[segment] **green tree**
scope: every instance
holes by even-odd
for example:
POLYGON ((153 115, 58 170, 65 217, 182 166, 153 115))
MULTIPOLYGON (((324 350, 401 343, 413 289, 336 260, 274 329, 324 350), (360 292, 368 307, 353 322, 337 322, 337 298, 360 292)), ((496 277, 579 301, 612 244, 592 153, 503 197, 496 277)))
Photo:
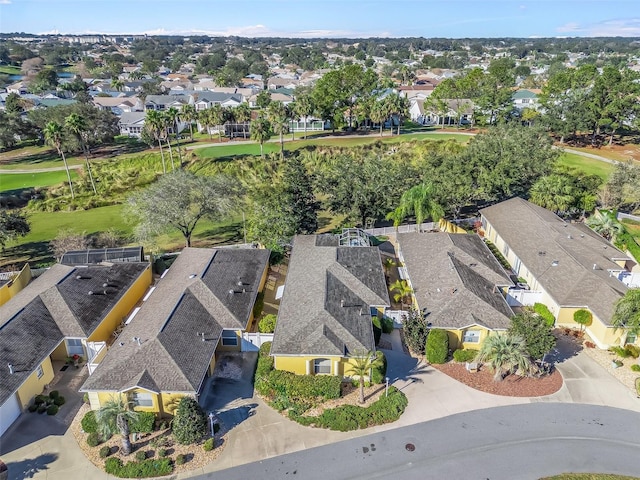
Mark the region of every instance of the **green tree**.
POLYGON ((130 439, 130 425, 139 420, 139 413, 134 411, 130 408, 131 402, 126 401, 120 396, 114 397, 103 403, 100 409, 96 411, 95 416, 99 431, 103 438, 108 438, 115 433, 119 433, 122 438, 122 454, 129 455, 132 449, 130 439))
POLYGON ((6 243, 11 240, 19 236, 26 236, 30 231, 30 225, 25 215, 18 211, 9 211, 2 209, 4 210, 0 210, 0 247, 4 250, 6 243))
POLYGON ((186 396, 181 398, 177 408, 175 414, 172 424, 172 432, 174 437, 179 444, 193 444, 199 441, 206 435, 207 429, 207 419, 205 413, 196 400, 190 397, 186 396))
POLYGON ((49 90, 56 90, 58 83, 58 79, 57 74, 54 70, 50 68, 46 68, 38 72, 33 80, 29 83, 29 90, 33 93, 40 93, 45 92, 49 90))
POLYGON ((276 314, 268 314, 263 317, 259 322, 258 327, 258 331, 261 333, 273 333, 275 330, 277 318, 276 314))
POLYGON ((614 313, 612 317, 612 325, 617 329, 623 329, 630 334, 636 335, 636 336, 640 335, 640 289, 636 288, 627 290, 627 291, 623 297, 616 302, 614 313))
POLYGON ((306 140, 307 134, 307 124, 309 117, 314 113, 314 107, 312 97, 310 93, 306 91, 300 91, 300 93, 296 93, 295 102, 293 113, 300 119, 304 121, 304 137, 306 140))
POLYGON ((573 317, 574 321, 581 326, 581 331, 584 331, 584 328, 592 323, 592 318, 593 318, 592 314, 589 310, 585 309, 580 309, 575 311, 573 317))
POLYGON ((624 228, 622 224, 615 219, 612 215, 599 211, 587 219, 586 224, 597 233, 607 239, 607 240, 614 241, 616 236, 624 232, 624 228))
POLYGON ((80 145, 85 158, 86 165, 91 184, 94 194, 98 194, 96 188, 89 160, 89 151, 87 141, 87 133, 88 129, 87 124, 84 118, 78 114, 72 112, 65 120, 65 128, 74 135, 80 145))
POLYGON ((390 116, 388 103, 380 100, 376 100, 372 105, 370 112, 370 118, 373 123, 379 124, 380 132, 380 136, 383 137, 383 128, 385 120, 390 116))
POLYGON ((260 146, 261 157, 265 158, 264 157, 263 144, 272 136, 272 131, 271 124, 267 118, 260 114, 251 124, 251 139, 258 142, 260 146))
MULTIPOLYGON (((219 141, 221 141, 221 127, 224 121, 224 110, 220 104, 214 104, 209 108, 203 111, 206 124, 208 129, 211 126, 217 126, 219 141)), ((211 134, 209 130, 210 137, 211 139, 211 134)))
POLYGON ((263 90, 257 95, 256 100, 256 105, 261 109, 266 109, 269 105, 271 102, 271 98, 270 94, 267 90, 263 90))
POLYGON ((503 380, 505 376, 518 372, 527 376, 532 370, 532 365, 525 340, 521 336, 504 334, 495 334, 487 337, 483 342, 480 348, 476 361, 480 363, 486 363, 494 372, 494 380, 499 381, 503 380))
POLYGON ((116 77, 111 80, 111 88, 116 91, 120 92, 123 90, 124 86, 124 81, 121 79, 116 77))
POLYGON ((413 293, 413 290, 406 280, 402 280, 398 279, 393 283, 389 287, 392 292, 395 292, 394 297, 394 301, 401 303, 401 309, 403 310, 404 303, 405 299, 410 298, 413 293))
POLYGON ((73 200, 75 196, 69 168, 62 146, 64 131, 61 125, 55 122, 48 122, 43 131, 46 142, 56 148, 58 154, 62 158, 66 172, 72 198, 73 200))
POLYGON ((153 137, 158 143, 161 155, 163 174, 166 174, 166 164, 163 150, 162 145, 162 138, 161 134, 163 127, 164 121, 161 112, 154 110, 147 110, 145 117, 145 129, 151 133, 153 137))
MULTIPOLYGON (((176 139, 178 153, 180 161, 182 167, 182 157, 181 148, 178 129, 179 129, 179 122, 181 114, 179 110, 175 107, 171 107, 165 112, 166 120, 167 122, 173 132, 176 139)), ((169 136, 167 133, 167 139, 169 136)), ((173 170, 173 164, 172 167, 173 170)))
POLYGON ((409 103, 407 98, 398 94, 389 94, 384 100, 387 106, 387 111, 392 115, 397 116, 398 122, 397 134, 400 135, 400 129, 404 118, 409 117, 409 103))
POLYGON ((136 231, 139 238, 146 239, 176 229, 182 233, 187 247, 191 246, 191 238, 194 230, 201 218, 220 219, 235 209, 239 198, 240 191, 236 182, 224 176, 204 177, 182 170, 176 170, 170 174, 164 175, 146 189, 134 193, 129 197, 127 208, 129 214, 138 220, 136 231))
POLYGON ((284 158, 284 149, 283 136, 288 128, 289 117, 285 105, 279 101, 272 101, 267 108, 267 117, 273 130, 279 137, 281 158, 284 158))
POLYGON ((369 351, 356 352, 350 358, 349 368, 346 373, 351 374, 358 378, 359 384, 359 403, 364 405, 365 401, 364 393, 365 379, 367 376, 371 381, 372 370, 378 367, 380 360, 373 352, 369 351))
POLYGON ((442 364, 446 362, 448 354, 449 344, 448 334, 446 330, 434 328, 429 331, 426 342, 426 348, 425 350, 427 361, 433 364, 442 364))
POLYGON ((406 344, 413 353, 421 355, 425 350, 429 329, 424 315, 416 309, 412 309, 403 316, 403 333, 406 344))
POLYGON ((187 122, 189 126, 190 136, 190 141, 193 142, 193 123, 198 120, 198 113, 194 105, 188 104, 183 106, 180 115, 180 120, 187 122))
POLYGON ((243 125, 243 136, 246 141, 247 128, 247 124, 251 119, 251 110, 248 103, 243 102, 235 108, 235 116, 238 122, 241 122, 243 125))
POLYGON ((443 209, 436 201, 433 194, 434 189, 432 185, 428 183, 423 183, 409 189, 402 194, 398 207, 405 217, 414 214, 419 229, 426 218, 430 218, 435 222, 439 220, 443 215, 443 209))
POLYGON ((522 313, 517 314, 512 317, 510 326, 507 333, 509 335, 522 337, 525 341, 527 352, 532 359, 539 360, 556 346, 556 340, 551 328, 542 317, 532 312, 526 311, 522 313))

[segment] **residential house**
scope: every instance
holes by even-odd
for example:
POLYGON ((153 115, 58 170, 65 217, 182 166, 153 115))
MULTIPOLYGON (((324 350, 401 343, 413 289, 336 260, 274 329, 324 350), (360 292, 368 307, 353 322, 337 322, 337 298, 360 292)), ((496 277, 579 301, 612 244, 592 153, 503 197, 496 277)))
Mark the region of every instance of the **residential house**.
POLYGON ((283 296, 280 306, 271 352, 275 362, 275 368, 299 374, 317 374, 348 375, 352 355, 375 349, 371 315, 380 315, 390 304, 379 249, 369 246, 365 237, 351 236, 347 231, 343 236, 329 235, 298 235, 294 239, 283 296))
POLYGON ((176 95, 147 95, 145 99, 144 106, 145 111, 151 110, 164 111, 172 107, 181 110, 183 106, 190 103, 190 98, 188 95, 178 94, 176 95))
POLYGON ((473 101, 469 99, 446 99, 430 101, 418 100, 414 102, 416 106, 410 105, 410 112, 414 121, 425 125, 471 125, 473 122, 473 115, 475 106, 473 101), (412 115, 418 115, 415 119, 412 115))
POLYGON ((514 284, 479 236, 459 233, 397 233, 398 253, 402 266, 400 271, 414 291, 415 305, 424 316, 431 327, 447 330, 451 349, 466 348, 477 349, 489 334, 506 331, 513 313, 500 289, 514 284))
POLYGON ((140 99, 136 96, 128 97, 109 97, 97 96, 92 98, 93 103, 98 109, 113 112, 116 116, 120 116, 126 112, 128 113, 143 110, 143 105, 140 99))
POLYGON ((23 95, 28 93, 28 86, 26 82, 24 81, 19 81, 17 82, 6 86, 6 89, 7 93, 15 93, 19 95, 23 95))
POLYGON ((512 305, 527 305, 537 302, 545 304, 555 316, 557 325, 577 328, 572 316, 577 309, 588 309, 593 315, 592 324, 585 329, 588 336, 601 348, 627 343, 638 343, 638 339, 613 326, 611 322, 615 304, 627 291, 627 286, 618 280, 636 264, 633 260, 582 223, 568 223, 550 211, 519 198, 514 198, 481 210, 482 228, 485 238, 492 242, 510 264, 516 277, 522 280, 520 288, 511 290, 507 296, 512 305))
POLYGON ((537 110, 541 107, 538 98, 539 90, 518 89, 514 92, 512 96, 512 100, 514 108, 521 111, 525 108, 537 110))
POLYGON ((53 361, 64 363, 69 356, 78 355, 90 362, 102 351, 116 329, 146 291, 152 280, 150 263, 117 263, 74 267, 56 264, 16 294, 0 307, 0 363, 2 370, 0 377, 0 435, 4 432, 31 402, 34 396, 41 393, 54 377, 53 361))
POLYGON ((217 104, 223 107, 228 107, 233 108, 239 106, 243 101, 242 95, 210 91, 205 91, 201 92, 195 93, 192 96, 195 107, 197 111, 205 110, 217 104))
POLYGON ((294 89, 298 86, 299 82, 296 78, 292 78, 270 77, 267 82, 267 90, 274 90, 282 87, 290 89, 294 89))
POLYGON ((216 352, 241 349, 241 332, 249 328, 253 320, 253 307, 259 292, 263 289, 267 276, 269 251, 260 249, 209 249, 185 248, 157 285, 81 389, 88 394, 91 408, 96 409, 115 396, 125 396, 134 403, 136 410, 151 411, 161 416, 172 414, 178 399, 188 395, 197 399, 203 390, 205 379, 213 373, 216 352))
POLYGON ((143 112, 136 111, 134 112, 123 112, 120 116, 119 122, 120 134, 123 135, 140 138, 144 127, 146 114, 143 112))

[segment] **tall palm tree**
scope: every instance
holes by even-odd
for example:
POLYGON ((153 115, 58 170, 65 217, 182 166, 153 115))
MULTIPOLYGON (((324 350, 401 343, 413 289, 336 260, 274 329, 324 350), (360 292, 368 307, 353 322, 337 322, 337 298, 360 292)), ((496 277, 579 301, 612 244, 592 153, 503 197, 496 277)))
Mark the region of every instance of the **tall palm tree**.
POLYGON ((380 126, 380 136, 383 137, 383 128, 384 122, 389 116, 387 105, 383 101, 376 100, 371 107, 370 114, 370 118, 373 123, 378 123, 380 126))
POLYGON ((72 112, 65 120, 65 127, 75 136, 79 143, 83 152, 85 159, 88 173, 94 194, 97 194, 95 183, 93 177, 88 155, 89 151, 86 134, 88 129, 85 119, 80 115, 72 112))
MULTIPOLYGON (((224 110, 220 104, 214 104, 208 109, 204 111, 207 112, 209 121, 209 126, 220 126, 224 123, 225 117, 224 110)), ((221 132, 219 127, 218 130, 219 141, 221 142, 221 132)))
POLYGON ((297 95, 293 112, 299 119, 303 119, 304 123, 304 137, 306 140, 307 134, 307 125, 308 117, 312 115, 314 111, 314 107, 312 101, 311 95, 305 93, 297 95))
POLYGON ((124 81, 118 78, 113 78, 111 81, 111 88, 119 92, 121 92, 124 87, 124 81))
POLYGON ((57 152, 61 157, 63 161, 67 176, 70 188, 72 199, 76 198, 75 196, 70 174, 70 170, 62 148, 62 143, 64 132, 63 127, 59 124, 53 121, 48 122, 43 130, 46 142, 56 148, 57 152))
POLYGON ((169 125, 173 131, 176 139, 179 158, 180 160, 180 165, 182 165, 182 156, 178 130, 179 126, 180 112, 176 107, 170 107, 165 113, 169 125))
POLYGON ((621 223, 620 223, 609 214, 604 214, 599 211, 587 219, 586 224, 597 233, 599 234, 608 240, 613 241, 616 236, 624 232, 624 228, 621 223))
POLYGON ((627 332, 636 336, 636 337, 640 335, 640 289, 636 288, 628 289, 623 297, 616 302, 614 313, 612 317, 612 325, 618 329, 626 329, 627 332))
POLYGON ((259 142, 260 146, 261 157, 264 158, 263 145, 271 136, 272 133, 270 121, 261 114, 251 124, 251 139, 259 142))
POLYGON ((191 104, 183 105, 182 111, 180 113, 180 119, 188 123, 190 132, 190 139, 193 143, 193 123, 198 119, 198 115, 195 106, 191 104))
POLYGON ((136 422, 139 418, 139 413, 134 411, 130 407, 132 402, 127 402, 120 395, 105 402, 99 410, 97 410, 95 415, 99 430, 104 439, 114 434, 119 433, 122 438, 122 454, 129 455, 132 449, 130 438, 130 422, 136 422))
POLYGON ((409 103, 407 98, 396 93, 388 95, 384 100, 387 105, 388 110, 391 115, 396 115, 398 119, 398 123, 397 134, 400 135, 400 130, 402 123, 403 119, 409 115, 409 103))
POLYGON ((398 279, 390 286, 390 291, 395 292, 394 299, 395 301, 401 303, 401 310, 403 310, 404 302, 405 298, 410 298, 413 293, 413 290, 410 286, 406 280, 402 280, 398 279))
POLYGON ((379 365, 380 361, 374 353, 370 351, 364 351, 360 352, 356 352, 355 355, 351 356, 352 362, 346 373, 351 374, 358 377, 359 383, 359 403, 364 405, 365 401, 364 394, 365 377, 371 378, 371 370, 379 365))
POLYGON ((433 186, 429 183, 422 183, 404 192, 401 197, 399 207, 407 214, 414 213, 419 231, 423 222, 427 218, 431 218, 432 221, 436 222, 443 216, 444 212, 443 208, 435 201, 433 194, 433 186))
POLYGON ((525 340, 521 337, 517 335, 500 334, 490 336, 485 339, 480 348, 476 361, 482 363, 486 363, 494 372, 494 380, 499 381, 503 380, 505 376, 513 373, 520 372, 527 374, 531 373, 533 366, 531 359, 527 351, 527 346, 525 340))
POLYGON ((235 108, 235 117, 237 121, 243 123, 243 136, 246 141, 247 135, 247 124, 251 119, 251 109, 248 103, 244 102, 235 108))
POLYGON ((272 126, 274 133, 279 134, 280 144, 280 149, 281 157, 284 157, 284 153, 283 136, 288 126, 288 119, 287 110, 284 104, 279 101, 272 101, 267 108, 267 116, 272 126))
POLYGON ((145 117, 145 126, 155 139, 158 143, 161 155, 163 174, 166 174, 166 164, 163 150, 162 145, 162 140, 161 133, 163 126, 164 120, 163 120, 161 112, 154 110, 147 110, 145 117))

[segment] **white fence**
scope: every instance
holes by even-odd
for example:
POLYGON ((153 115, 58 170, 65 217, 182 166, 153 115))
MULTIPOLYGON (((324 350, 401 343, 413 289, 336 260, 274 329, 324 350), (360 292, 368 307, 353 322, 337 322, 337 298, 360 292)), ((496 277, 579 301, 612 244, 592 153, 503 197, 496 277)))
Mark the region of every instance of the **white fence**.
POLYGON ((514 306, 518 307, 523 306, 531 306, 542 301, 542 292, 528 290, 518 289, 509 289, 507 293, 506 299, 509 306, 514 306))
POLYGON ((617 218, 618 220, 625 219, 632 220, 640 222, 640 216, 639 216, 628 214, 618 212, 617 214, 617 218))
MULTIPOLYGON (((386 235, 398 233, 410 233, 419 231, 426 232, 439 229, 439 224, 434 222, 427 222, 421 224, 418 230, 418 224, 399 225, 397 228, 392 226, 386 227, 363 229, 367 234, 376 236, 381 235, 386 235)), ((472 226, 481 219, 478 216, 473 218, 468 218, 448 221, 457 225, 466 224, 472 226)))
POLYGON ((384 312, 384 316, 393 320, 394 324, 394 328, 402 328, 404 319, 409 312, 402 310, 399 311, 395 310, 387 310, 384 312))
POLYGON ((254 351, 258 351, 260 347, 263 343, 273 341, 274 334, 258 333, 252 333, 244 332, 242 336, 241 351, 245 352, 254 351))

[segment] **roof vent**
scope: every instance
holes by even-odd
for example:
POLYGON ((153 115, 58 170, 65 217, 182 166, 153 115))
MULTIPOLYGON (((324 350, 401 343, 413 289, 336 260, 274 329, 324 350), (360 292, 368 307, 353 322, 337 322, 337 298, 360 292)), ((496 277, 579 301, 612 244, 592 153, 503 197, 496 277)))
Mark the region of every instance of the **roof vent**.
POLYGON ((239 280, 237 283, 237 286, 241 286, 240 287, 244 285, 242 281, 243 280, 239 280))
POLYGON ((104 295, 107 293, 104 291, 90 291, 89 290, 88 295, 104 295))
POLYGON ((197 275, 195 274, 190 274, 188 278, 191 279, 195 278, 197 275))
POLYGON ((559 264, 559 260, 553 260, 551 264, 552 267, 557 267, 559 264))
POLYGON ((14 374, 14 366, 10 363, 8 363, 9 374, 12 375, 14 374))
POLYGON ((119 342, 119 346, 123 346, 126 344, 123 342, 119 342))
POLYGON ((133 341, 139 346, 141 345, 141 341, 140 337, 133 337, 133 341))
POLYGON ((546 255, 546 251, 539 251, 538 254, 540 256, 544 256, 546 255))
POLYGON ((233 289, 231 289, 227 292, 231 295, 233 295, 235 293, 233 289))
POLYGON ((599 269, 597 264, 595 262, 593 265, 593 270, 597 270, 599 269))
POLYGON ((573 238, 571 234, 568 234, 567 237, 568 239, 572 239, 573 238))
POLYGON ((92 278, 92 277, 80 274, 76 276, 76 279, 81 280, 87 280, 92 278))

